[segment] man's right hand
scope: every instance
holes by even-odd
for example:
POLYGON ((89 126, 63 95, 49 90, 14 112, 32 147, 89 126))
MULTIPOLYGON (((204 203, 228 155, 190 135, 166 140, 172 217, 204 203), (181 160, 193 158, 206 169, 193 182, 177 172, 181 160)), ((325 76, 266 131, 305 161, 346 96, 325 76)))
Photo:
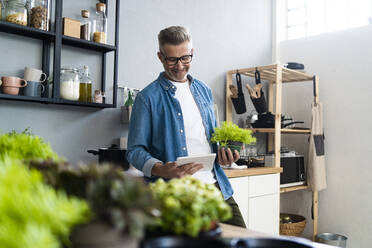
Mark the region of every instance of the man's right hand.
POLYGON ((159 162, 154 165, 151 172, 153 176, 159 176, 159 177, 171 179, 172 178, 180 178, 187 175, 192 175, 199 170, 203 168, 203 164, 199 163, 190 163, 178 166, 176 162, 169 162, 165 164, 159 162))

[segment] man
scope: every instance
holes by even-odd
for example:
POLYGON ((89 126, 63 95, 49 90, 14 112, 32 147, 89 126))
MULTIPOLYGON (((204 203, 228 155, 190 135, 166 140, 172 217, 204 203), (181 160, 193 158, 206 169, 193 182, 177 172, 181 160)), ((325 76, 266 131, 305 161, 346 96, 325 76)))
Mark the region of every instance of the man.
POLYGON ((152 181, 159 177, 168 179, 182 177, 186 175, 191 175, 206 183, 215 183, 222 193, 227 203, 233 208, 233 218, 225 223, 245 227, 239 208, 232 197, 233 191, 228 179, 220 165, 230 165, 239 159, 239 154, 236 150, 233 155, 230 149, 218 151, 218 158, 214 165, 213 171, 198 171, 204 166, 199 163, 191 163, 179 166, 174 162, 178 157, 205 154, 217 151, 217 145, 211 146, 209 142, 216 124, 212 94, 210 88, 200 81, 188 75, 193 56, 193 52, 191 36, 185 28, 177 26, 172 26, 161 31, 158 36, 159 44, 158 58, 163 65, 164 70, 157 79, 137 94, 132 113, 129 130, 127 158, 130 163, 143 172, 146 178, 152 181))

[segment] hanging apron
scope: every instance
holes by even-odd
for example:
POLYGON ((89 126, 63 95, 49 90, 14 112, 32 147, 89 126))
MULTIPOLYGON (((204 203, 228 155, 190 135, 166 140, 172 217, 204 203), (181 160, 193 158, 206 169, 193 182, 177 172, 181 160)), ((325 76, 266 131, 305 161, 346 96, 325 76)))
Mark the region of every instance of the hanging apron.
POLYGON ((327 187, 326 180, 325 160, 324 149, 324 144, 323 121, 323 109, 322 105, 319 101, 318 103, 312 103, 312 122, 310 140, 308 155, 308 172, 307 170, 308 179, 307 177, 309 187, 313 191, 319 191, 324 189, 327 187))

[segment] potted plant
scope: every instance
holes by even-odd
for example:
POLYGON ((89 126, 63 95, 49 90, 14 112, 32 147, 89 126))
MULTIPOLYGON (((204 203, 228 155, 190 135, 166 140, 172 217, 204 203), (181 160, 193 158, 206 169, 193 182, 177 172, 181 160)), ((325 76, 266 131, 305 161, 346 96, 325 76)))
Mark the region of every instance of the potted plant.
POLYGON ((16 159, 22 160, 23 162, 28 163, 33 160, 41 161, 46 160, 53 160, 62 162, 64 159, 58 156, 58 154, 54 152, 49 144, 44 142, 43 139, 31 133, 28 128, 21 133, 14 131, 4 134, 0 134, 0 160, 6 156, 16 159))
POLYGON ((24 248, 31 248, 36 247, 43 248, 47 248, 51 247, 56 248, 62 247, 62 244, 69 245, 68 237, 72 229, 75 225, 87 222, 90 220, 92 214, 87 202, 72 196, 67 196, 65 192, 53 188, 43 182, 43 178, 40 172, 34 169, 28 169, 26 165, 20 160, 6 155, 0 159, 0 239, 1 247, 24 248))
POLYGON ((221 147, 227 147, 231 149, 232 151, 236 149, 239 153, 243 144, 248 144, 256 142, 256 140, 252 135, 252 131, 250 130, 240 128, 235 124, 231 123, 233 122, 228 122, 224 121, 221 127, 218 127, 214 129, 214 133, 212 135, 211 141, 214 143, 219 143, 220 148, 221 147))
POLYGON ((124 106, 121 107, 121 122, 124 123, 129 123, 131 115, 132 109, 132 107, 134 103, 134 94, 131 89, 130 89, 126 87, 124 89, 124 93, 127 92, 126 96, 124 96, 124 106))
POLYGON ((47 175, 46 177, 53 186, 65 190, 67 194, 79 197, 86 200, 91 208, 94 214, 92 221, 86 224, 78 226, 73 232, 71 238, 75 248, 84 247, 93 247, 101 248, 119 247, 118 244, 125 244, 125 247, 137 247, 138 241, 143 235, 146 226, 156 224, 153 213, 154 208, 156 205, 149 188, 145 186, 143 182, 133 177, 128 176, 121 168, 108 164, 92 164, 88 165, 82 164, 73 167, 65 164, 60 164, 53 162, 47 161, 43 163, 31 163, 31 167, 35 167, 47 175))
POLYGON ((170 233, 177 235, 185 235, 195 237, 204 231, 208 231, 214 228, 217 221, 222 221, 230 218, 232 213, 229 205, 224 200, 220 191, 212 184, 206 184, 190 176, 187 176, 179 179, 172 179, 167 182, 161 179, 157 180, 155 183, 151 183, 150 186, 154 196, 159 202, 160 216, 157 218, 158 228, 161 232, 170 233))

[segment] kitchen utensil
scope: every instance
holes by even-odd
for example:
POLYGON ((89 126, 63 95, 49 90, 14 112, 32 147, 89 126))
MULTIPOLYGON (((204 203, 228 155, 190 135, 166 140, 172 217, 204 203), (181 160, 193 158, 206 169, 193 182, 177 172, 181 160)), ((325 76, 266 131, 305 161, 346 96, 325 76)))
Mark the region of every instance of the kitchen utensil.
POLYGON ((252 97, 252 95, 251 94, 251 99, 254 106, 256 110, 259 114, 267 112, 267 106, 263 90, 262 91, 262 86, 260 76, 260 72, 257 70, 256 69, 255 75, 255 79, 256 85, 254 88, 255 96, 257 97, 252 97))
POLYGON ((99 148, 99 150, 89 150, 86 152, 99 156, 99 163, 103 163, 106 162, 114 164, 121 166, 125 171, 129 168, 129 164, 126 158, 126 150, 124 149, 119 148, 117 145, 113 144, 108 148, 99 148))
POLYGON ((47 78, 47 75, 40 70, 38 69, 27 67, 25 67, 24 72, 24 79, 28 81, 40 82, 44 82, 47 78))
POLYGON ((257 98, 257 95, 254 89, 251 88, 249 84, 247 84, 245 85, 248 90, 249 93, 252 98, 257 98))
POLYGON ((231 100, 234 106, 235 110, 237 114, 242 114, 246 112, 246 107, 245 102, 244 95, 242 90, 241 77, 240 73, 236 73, 236 79, 238 91, 238 96, 239 97, 235 98, 231 96, 231 100))
POLYGON ((230 96, 233 98, 238 98, 238 90, 236 86, 234 85, 230 85, 229 88, 231 92, 232 95, 230 96))
POLYGON ((296 62, 288 62, 286 67, 289 69, 298 70, 304 70, 304 65, 296 62))
POLYGON ((39 82, 32 81, 28 81, 27 84, 27 86, 23 88, 22 93, 23 95, 28 96, 36 97, 40 97, 41 95, 45 90, 45 86, 43 85, 39 82))
MULTIPOLYGON (((275 126, 275 114, 274 116, 271 112, 267 112, 267 113, 258 114, 258 118, 255 122, 251 123, 252 127, 257 128, 274 128, 275 126)), ((292 118, 285 118, 285 116, 281 116, 281 128, 284 128, 295 124, 304 123, 303 121, 293 121, 292 118), (286 122, 289 121, 291 122, 286 122)))
POLYGON ((6 76, 1 78, 2 82, 2 93, 7 94, 14 95, 18 95, 19 91, 19 87, 20 88, 27 86, 27 81, 23 79, 16 77, 8 77, 6 76))

